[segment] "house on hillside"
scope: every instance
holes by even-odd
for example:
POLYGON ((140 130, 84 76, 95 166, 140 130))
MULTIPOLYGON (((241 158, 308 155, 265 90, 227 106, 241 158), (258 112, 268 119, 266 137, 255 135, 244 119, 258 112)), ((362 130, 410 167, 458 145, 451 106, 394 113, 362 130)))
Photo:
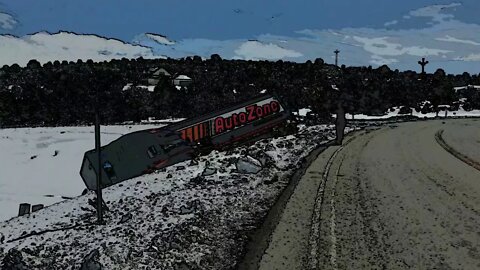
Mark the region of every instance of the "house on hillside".
POLYGON ((174 86, 179 87, 186 87, 190 86, 193 82, 193 80, 189 77, 185 75, 177 75, 173 80, 173 82, 174 86))
POLYGON ((171 75, 168 71, 163 68, 153 68, 151 69, 150 70, 150 75, 148 79, 147 80, 148 85, 153 86, 157 85, 159 83, 161 76, 169 78, 171 77, 171 75))

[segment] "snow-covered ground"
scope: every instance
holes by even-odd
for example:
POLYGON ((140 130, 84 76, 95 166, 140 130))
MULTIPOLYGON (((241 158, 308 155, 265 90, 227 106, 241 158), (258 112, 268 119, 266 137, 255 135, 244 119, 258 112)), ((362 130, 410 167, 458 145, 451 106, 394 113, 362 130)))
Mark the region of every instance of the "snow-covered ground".
MULTIPOLYGON (((227 152, 215 151, 206 156, 199 157, 195 162, 186 161, 148 175, 129 180, 104 190, 104 198, 110 210, 105 214, 106 226, 95 226, 95 209, 87 203, 96 196, 92 193, 55 204, 32 214, 15 218, 0 224, 0 261, 16 261, 31 269, 78 269, 87 254, 92 255, 92 264, 100 263, 107 269, 230 269, 241 256, 242 249, 247 240, 247 232, 259 224, 289 180, 289 176, 298 168, 303 157, 320 144, 332 139, 334 135, 333 126, 319 126, 309 127, 301 126, 298 134, 279 138, 265 139, 250 146, 243 146, 227 152), (255 159, 251 167, 257 167, 261 163, 261 171, 255 174, 241 173, 240 159, 249 160, 255 159)), ((38 154, 44 155, 46 164, 55 148, 49 150, 38 154)), ((26 149, 37 150, 35 141, 26 149)), ((77 172, 79 163, 75 160, 73 167, 77 172)), ((54 135, 57 140, 67 133, 54 135)), ((117 130, 109 132, 121 134, 123 130, 117 130)), ((85 139, 90 146, 93 141, 85 139)), ((27 169, 17 164, 16 168, 27 169)), ((30 152, 25 156, 29 160, 30 152)))
MULTIPOLYGON (((80 195, 85 186, 79 174, 84 152, 94 148, 94 127, 80 127, 30 128, 0 129, 0 221, 8 219, 17 215, 20 203, 42 204, 49 205, 61 201, 63 197, 74 197, 80 195)), ((102 126, 101 140, 104 145, 118 138, 122 135, 133 131, 162 126, 163 125, 127 125, 125 126, 102 126)))
MULTIPOLYGON (((410 114, 399 114, 400 108, 395 107, 393 111, 381 116, 373 116, 361 114, 354 114, 353 119, 359 120, 374 120, 387 119, 392 117, 401 116, 406 116, 410 114)), ((453 111, 447 111, 447 117, 480 117, 480 110, 475 110, 467 111, 460 107, 459 110, 453 111)), ((420 112, 415 111, 415 109, 411 109, 413 110, 412 116, 420 118, 436 118, 436 113, 434 112, 424 114, 420 112)), ((439 112, 438 117, 445 117, 445 110, 439 112)), ((352 116, 351 114, 346 114, 347 119, 352 119, 352 116)), ((336 116, 332 115, 334 117, 336 116)))

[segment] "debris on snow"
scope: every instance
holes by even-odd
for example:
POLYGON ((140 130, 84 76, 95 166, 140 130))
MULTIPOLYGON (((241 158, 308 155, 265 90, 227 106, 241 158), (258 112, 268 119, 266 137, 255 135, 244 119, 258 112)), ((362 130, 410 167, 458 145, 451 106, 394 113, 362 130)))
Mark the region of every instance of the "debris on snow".
POLYGON ((80 270, 100 270, 102 269, 102 265, 99 262, 100 253, 99 253, 98 249, 95 249, 92 251, 87 255, 82 263, 80 270))
POLYGON ((28 270, 30 269, 26 264, 23 257, 21 252, 16 249, 11 249, 11 251, 10 249, 4 258, 3 258, 1 266, 5 269, 16 270, 28 270))
POLYGON ((236 168, 239 173, 250 174, 255 174, 262 170, 262 163, 254 158, 250 156, 246 156, 238 159, 236 163, 236 168))
POLYGON ((214 174, 217 173, 217 169, 215 168, 210 167, 206 167, 202 173, 202 176, 209 176, 214 174))

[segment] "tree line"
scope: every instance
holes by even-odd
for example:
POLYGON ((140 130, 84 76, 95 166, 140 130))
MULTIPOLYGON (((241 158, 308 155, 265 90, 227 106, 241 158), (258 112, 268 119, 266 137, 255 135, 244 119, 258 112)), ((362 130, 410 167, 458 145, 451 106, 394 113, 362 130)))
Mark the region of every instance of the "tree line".
POLYGON ((0 67, 0 127, 82 125, 93 123, 95 107, 100 109, 103 124, 121 123, 127 121, 138 121, 151 117, 159 119, 170 117, 190 117, 216 110, 258 95, 263 91, 276 94, 292 110, 308 107, 322 120, 328 121, 339 101, 348 113, 378 115, 395 106, 403 106, 406 113, 411 108, 424 112, 438 111, 440 105, 458 106, 459 97, 466 98, 464 109, 480 109, 480 92, 472 89, 455 92, 452 87, 473 84, 480 85, 479 74, 447 75, 441 68, 432 74, 421 74, 411 71, 391 70, 387 65, 377 68, 336 66, 327 64, 320 58, 302 63, 283 61, 260 61, 226 60, 215 54, 208 59, 203 59, 197 56, 178 59, 122 59, 95 63, 91 60, 71 62, 63 61, 48 62, 42 65, 37 60, 31 60, 25 68, 15 65, 0 67), (177 89, 172 83, 172 77, 161 76, 153 92, 137 86, 145 85, 154 68, 163 68, 172 74, 185 74, 194 80, 190 86, 177 89), (127 84, 132 86, 124 91, 127 84))

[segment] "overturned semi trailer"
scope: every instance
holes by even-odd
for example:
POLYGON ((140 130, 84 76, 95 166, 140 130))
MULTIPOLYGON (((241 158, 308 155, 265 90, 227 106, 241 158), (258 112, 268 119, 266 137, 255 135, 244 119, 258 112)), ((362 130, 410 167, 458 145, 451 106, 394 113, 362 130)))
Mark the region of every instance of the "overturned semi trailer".
POLYGON ((106 187, 143 174, 152 172, 158 169, 192 158, 196 150, 202 150, 202 148, 213 148, 220 149, 236 143, 248 141, 270 132, 275 128, 285 124, 290 115, 289 111, 285 108, 277 97, 270 95, 265 95, 229 107, 224 109, 186 120, 161 128, 140 131, 127 134, 101 148, 102 169, 97 168, 98 160, 95 150, 91 150, 85 153, 80 174, 87 187, 92 190, 96 190, 96 180, 97 172, 102 173, 102 188, 106 187))

